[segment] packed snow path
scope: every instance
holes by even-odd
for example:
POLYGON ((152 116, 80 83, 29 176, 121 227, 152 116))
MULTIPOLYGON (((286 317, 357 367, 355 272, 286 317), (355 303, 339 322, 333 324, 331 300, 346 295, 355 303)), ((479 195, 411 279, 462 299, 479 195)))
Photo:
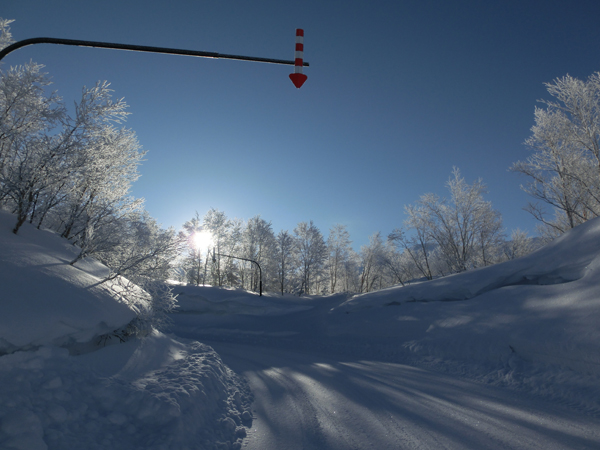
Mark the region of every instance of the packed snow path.
POLYGON ((242 449, 257 450, 443 449, 600 449, 600 420, 576 413, 565 407, 496 387, 455 379, 447 375, 399 364, 316 356, 312 354, 238 344, 209 342, 230 367, 247 378, 255 397, 253 408, 254 422, 242 449))
POLYGON ((317 450, 342 449, 600 449, 600 301, 597 294, 600 283, 600 218, 577 227, 538 251, 520 259, 430 281, 353 296, 297 297, 268 294, 261 297, 240 290, 177 286, 179 309, 174 316, 174 334, 212 345, 227 365, 246 377, 253 392, 255 419, 243 445, 248 450, 313 449, 317 450))
MULTIPOLYGON (((180 312, 174 315, 174 334, 211 345, 229 367, 246 378, 254 396, 254 419, 243 445, 244 450, 457 449, 600 449, 600 413, 596 375, 585 376, 569 369, 521 358, 525 343, 537 351, 553 347, 555 356, 571 354, 576 361, 596 361, 597 352, 566 352, 577 347, 552 340, 556 327, 544 327, 541 320, 526 321, 514 289, 500 301, 477 298, 466 301, 402 302, 401 293, 410 289, 388 290, 388 296, 378 301, 371 298, 364 309, 352 307, 361 297, 346 301, 343 296, 308 298, 268 296, 250 298, 243 291, 188 287, 176 288, 180 299, 180 312)), ((453 277, 458 287, 443 285, 445 293, 457 291, 461 277, 453 277)), ((574 331, 572 341, 580 336, 574 331)), ((571 323, 564 319, 563 328, 571 323)))

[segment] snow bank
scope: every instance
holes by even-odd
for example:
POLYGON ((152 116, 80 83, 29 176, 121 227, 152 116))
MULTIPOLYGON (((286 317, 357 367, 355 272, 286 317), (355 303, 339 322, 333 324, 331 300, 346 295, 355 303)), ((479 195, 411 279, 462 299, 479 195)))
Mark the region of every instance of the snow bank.
POLYGON ((355 296, 334 310, 341 317, 346 316, 345 325, 364 335, 383 338, 392 337, 404 348, 418 355, 494 364, 515 364, 516 360, 557 366, 580 373, 600 376, 600 294, 600 219, 595 219, 577 227, 545 247, 521 259, 423 283, 355 296), (371 327, 366 321, 370 322, 379 324, 371 327))
POLYGON ((77 254, 76 249, 66 240, 48 231, 40 231, 27 224, 23 225, 17 236, 11 232, 16 220, 14 216, 4 211, 0 212, 0 354, 7 353, 20 349, 35 348, 42 345, 66 345, 85 342, 126 325, 136 317, 136 310, 144 305, 131 305, 117 298, 109 291, 110 285, 97 283, 107 274, 107 268, 92 259, 78 262, 75 267, 68 264, 77 254))
POLYGON ((537 285, 553 285, 567 283, 581 279, 591 270, 596 270, 600 260, 600 221, 596 219, 585 223, 558 238, 546 246, 524 257, 503 263, 404 287, 398 286, 371 293, 355 296, 347 302, 345 308, 351 310, 385 304, 392 299, 402 302, 415 301, 444 301, 467 300, 493 290, 508 286, 537 285))
POLYGON ((212 348, 197 342, 182 344, 157 332, 147 338, 105 348, 99 351, 80 356, 69 356, 67 349, 43 347, 34 352, 17 352, 0 358, 0 448, 25 450, 66 449, 121 449, 126 450, 239 448, 246 431, 242 424, 251 422, 249 407, 251 399, 245 383, 226 367, 212 348))
MULTIPOLYGON (((98 283, 107 273, 107 268, 91 259, 80 261, 74 268, 68 264, 76 255, 76 250, 68 242, 52 233, 24 225, 16 236, 11 231, 16 218, 0 210, 0 448, 8 450, 121 449, 125 450, 238 449, 252 419, 250 408, 251 396, 245 383, 226 367, 211 347, 192 341, 180 342, 156 332, 141 340, 133 339, 123 344, 100 347, 98 338, 128 324, 146 304, 132 303, 114 292, 118 287, 98 283), (74 350, 86 347, 88 353, 76 356, 74 350)), ((111 344, 119 339, 106 337, 111 344)))

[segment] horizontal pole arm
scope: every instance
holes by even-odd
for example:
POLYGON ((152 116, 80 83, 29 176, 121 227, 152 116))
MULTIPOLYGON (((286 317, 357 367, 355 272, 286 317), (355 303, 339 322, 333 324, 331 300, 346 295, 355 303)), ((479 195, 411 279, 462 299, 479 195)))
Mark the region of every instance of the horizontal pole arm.
POLYGON ((258 262, 254 260, 246 258, 234 256, 223 254, 217 253, 213 251, 213 261, 215 261, 215 256, 229 257, 230 258, 242 260, 250 262, 256 264, 259 270, 259 295, 262 296, 262 270, 258 262))
POLYGON ((246 258, 236 256, 226 255, 227 254, 214 253, 214 255, 218 256, 227 257, 231 258, 238 259, 250 262, 257 264, 260 270, 260 266, 258 262, 254 260, 246 258))
MULTIPOLYGON (((222 54, 214 52, 210 52, 169 48, 123 44, 77 40, 43 37, 21 40, 12 44, 0 51, 0 61, 7 55, 13 51, 26 46, 36 44, 53 44, 112 49, 157 53, 221 59, 226 59, 269 63, 289 65, 294 65, 295 61, 234 55, 222 54)), ((309 63, 304 62, 303 66, 309 66, 309 63)))

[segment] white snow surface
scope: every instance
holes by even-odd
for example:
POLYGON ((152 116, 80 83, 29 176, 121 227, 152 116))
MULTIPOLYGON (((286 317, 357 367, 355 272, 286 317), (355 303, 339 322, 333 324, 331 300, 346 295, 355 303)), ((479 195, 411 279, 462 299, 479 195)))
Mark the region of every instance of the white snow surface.
POLYGON ((232 314, 239 314, 255 316, 275 316, 287 314, 314 308, 313 306, 295 296, 275 296, 271 295, 259 296, 259 294, 237 289, 230 289, 224 288, 216 290, 206 289, 191 285, 189 286, 181 285, 176 287, 178 304, 177 313, 201 314, 205 313, 221 315, 232 314))
POLYGON ((106 269, 91 260, 74 268, 67 265, 75 250, 54 234, 26 227, 16 236, 11 233, 12 216, 0 212, 0 388, 0 449, 227 449, 478 448, 600 448, 600 270, 600 219, 589 221, 525 258, 457 275, 356 296, 295 297, 198 286, 173 286, 179 301, 170 336, 156 332, 146 338, 104 347, 82 355, 69 354, 73 342, 88 342, 132 319, 134 307, 94 286, 106 269), (226 363, 245 377, 246 381, 227 367, 226 363))
POLYGON ((402 342, 403 347, 419 355, 435 356, 458 361, 488 363, 492 366, 515 363, 516 359, 524 362, 557 366, 565 370, 600 377, 600 250, 600 221, 596 219, 577 227, 536 252, 520 259, 423 283, 355 296, 339 306, 336 310, 352 316, 367 315, 373 318, 386 315, 388 320, 372 320, 378 326, 354 328, 370 335, 389 336, 402 342))
MULTIPOLYGON (((341 294, 324 297, 281 297, 273 295, 247 297, 254 308, 251 316, 242 309, 238 315, 224 313, 219 300, 223 294, 215 288, 197 288, 195 295, 206 300, 198 303, 195 311, 190 300, 185 311, 175 314, 175 334, 208 342, 224 355, 223 360, 248 378, 256 395, 256 421, 245 448, 303 448, 301 444, 285 439, 277 428, 287 429, 296 423, 311 437, 305 448, 366 448, 373 441, 365 438, 382 417, 367 417, 369 410, 380 410, 393 415, 404 412, 387 404, 384 397, 378 403, 364 398, 379 398, 377 384, 369 391, 361 391, 368 383, 348 383, 357 376, 372 380, 385 372, 380 384, 401 386, 406 365, 505 390, 507 403, 490 407, 487 426, 494 430, 486 437, 474 437, 475 430, 435 438, 436 448, 518 448, 560 448, 600 448, 600 437, 593 431, 600 429, 600 232, 600 220, 596 219, 581 225, 540 250, 524 258, 452 276, 350 297, 341 294), (520 416, 533 413, 527 420, 546 424, 536 436, 514 427, 520 416), (567 418, 572 424, 586 422, 585 429, 566 431, 559 440, 553 440, 554 433, 567 418), (344 434, 337 430, 353 420, 354 443, 348 447, 339 444, 344 434), (275 306, 289 301, 291 313, 272 316, 269 301, 275 306), (333 402, 344 405, 346 419, 335 419, 335 411, 326 411, 333 402), (514 422, 508 413, 504 422, 496 422, 494 408, 515 412, 514 422), (287 403, 273 394, 285 388, 294 402, 287 403), (347 368, 356 364, 366 365, 358 375, 347 368), (330 375, 325 377, 319 367, 329 367, 330 375), (519 394, 529 401, 518 405, 519 394), (318 405, 306 398, 322 399, 318 405), (293 409, 285 420, 285 408, 293 409), (311 422, 321 430, 309 430, 311 422), (375 361, 397 364, 392 367, 375 361), (552 405, 565 409, 554 411, 552 405)), ((423 420, 408 416, 396 420, 416 421, 421 428, 430 429, 406 448, 430 448, 424 443, 436 433, 435 426, 426 427, 423 420)), ((475 392, 484 389, 464 387, 465 404, 484 403, 475 392)), ((417 396, 432 398, 444 392, 419 384, 417 396)), ((426 372, 421 375, 433 383, 449 383, 426 372)), ((437 408, 418 411, 415 415, 437 414, 437 408)), ((382 431, 391 437, 397 430, 385 426, 382 431)), ((453 410, 447 413, 455 418, 464 413, 453 410)), ((438 419, 446 428, 453 421, 438 419)), ((182 297, 190 294, 184 289, 180 290, 182 297)), ((503 396, 502 392, 482 395, 503 396)))
POLYGON ((591 376, 600 376, 600 228, 600 220, 596 219, 579 226, 540 250, 520 259, 430 281, 400 286, 350 297, 339 295, 324 297, 282 297, 271 294, 261 297, 251 294, 243 301, 242 292, 223 291, 207 288, 179 287, 175 289, 184 307, 176 314, 179 332, 202 333, 209 335, 255 335, 259 334, 294 335, 305 343, 322 347, 349 347, 354 354, 362 347, 368 348, 367 353, 379 355, 440 357, 448 361, 504 366, 518 361, 552 365, 591 376), (238 317, 232 318, 228 315, 236 311, 228 297, 236 297, 238 317), (284 303, 288 304, 288 315, 280 317, 284 303), (344 345, 352 340, 354 346, 344 345))
POLYGON ((37 347, 43 345, 62 345, 75 342, 84 343, 99 335, 105 334, 126 325, 136 317, 136 309, 144 305, 132 305, 118 299, 109 291, 110 284, 97 285, 108 273, 107 268, 92 259, 81 261, 75 266, 67 264, 77 256, 77 250, 66 240, 48 231, 40 231, 26 223, 16 236, 11 231, 17 221, 13 215, 0 210, 0 276, 2 281, 0 291, 0 354, 4 352, 37 347))
POLYGON ((76 254, 76 250, 65 240, 50 232, 37 230, 26 224, 16 236, 11 231, 15 218, 0 210, 0 450, 88 449, 159 450, 240 448, 245 432, 244 422, 251 420, 249 410, 251 398, 246 383, 224 365, 212 348, 199 342, 176 340, 158 332, 120 344, 117 338, 108 338, 106 334, 128 324, 145 305, 128 303, 105 286, 97 284, 108 269, 92 259, 78 262, 74 268, 68 264, 76 254))

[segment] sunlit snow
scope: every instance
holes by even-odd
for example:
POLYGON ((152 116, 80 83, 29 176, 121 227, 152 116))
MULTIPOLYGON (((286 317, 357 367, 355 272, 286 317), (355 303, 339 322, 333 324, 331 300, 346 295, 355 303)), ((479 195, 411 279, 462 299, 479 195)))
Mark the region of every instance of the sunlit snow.
POLYGON ((119 343, 109 340, 97 345, 99 337, 128 323, 142 305, 130 305, 99 284, 105 269, 90 258, 71 268, 68 264, 76 250, 53 233, 25 226, 18 235, 11 234, 12 215, 0 214, 0 449, 75 449, 292 448, 383 448, 396 441, 410 448, 554 448, 600 448, 600 426, 600 220, 586 222, 535 253, 524 258, 462 274, 356 296, 299 297, 196 286, 174 285, 179 304, 169 336, 155 331, 145 338, 119 343))

